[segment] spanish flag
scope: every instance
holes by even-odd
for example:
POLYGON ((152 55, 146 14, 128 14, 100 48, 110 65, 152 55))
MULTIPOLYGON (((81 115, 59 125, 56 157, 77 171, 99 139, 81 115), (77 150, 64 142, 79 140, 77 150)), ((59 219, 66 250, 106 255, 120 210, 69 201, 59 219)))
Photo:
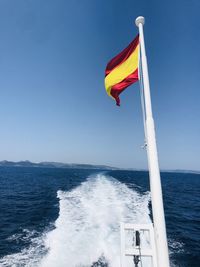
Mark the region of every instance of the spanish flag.
POLYGON ((120 101, 119 96, 122 91, 130 85, 138 81, 139 77, 138 71, 139 63, 139 35, 137 35, 135 39, 130 43, 128 47, 124 49, 121 53, 114 57, 107 65, 105 72, 105 87, 108 95, 115 99, 118 106, 120 105, 120 101))

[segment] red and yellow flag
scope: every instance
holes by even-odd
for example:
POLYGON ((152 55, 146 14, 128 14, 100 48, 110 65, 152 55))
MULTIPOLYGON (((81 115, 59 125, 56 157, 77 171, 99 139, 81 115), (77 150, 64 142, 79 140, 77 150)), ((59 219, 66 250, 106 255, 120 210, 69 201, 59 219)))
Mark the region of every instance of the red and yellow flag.
POLYGON ((105 72, 105 87, 108 95, 115 99, 118 106, 120 105, 120 101, 119 96, 122 91, 130 85, 138 81, 139 77, 138 73, 139 59, 139 35, 137 35, 135 39, 130 43, 128 47, 124 49, 121 53, 114 57, 107 65, 105 72))

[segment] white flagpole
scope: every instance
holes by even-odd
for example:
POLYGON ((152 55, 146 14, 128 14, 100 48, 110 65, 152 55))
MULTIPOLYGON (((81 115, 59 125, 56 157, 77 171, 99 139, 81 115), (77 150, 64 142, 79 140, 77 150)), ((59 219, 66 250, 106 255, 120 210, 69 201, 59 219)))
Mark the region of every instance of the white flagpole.
POLYGON ((152 206, 153 216, 153 220, 155 232, 155 237, 158 267, 169 267, 169 258, 167 241, 165 221, 162 193, 160 174, 158 159, 155 133, 154 122, 152 113, 151 100, 149 81, 147 62, 146 56, 144 39, 143 28, 145 21, 144 17, 138 17, 135 22, 139 29, 139 34, 141 50, 141 55, 142 71, 144 87, 144 98, 146 114, 145 113, 146 121, 146 125, 147 151, 149 171, 152 206))

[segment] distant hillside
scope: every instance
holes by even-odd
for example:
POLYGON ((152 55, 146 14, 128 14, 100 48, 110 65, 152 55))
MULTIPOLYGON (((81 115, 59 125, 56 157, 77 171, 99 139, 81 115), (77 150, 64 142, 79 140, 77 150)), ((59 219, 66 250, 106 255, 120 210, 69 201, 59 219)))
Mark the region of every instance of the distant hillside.
MULTIPOLYGON (((149 171, 145 169, 123 168, 120 168, 103 165, 82 164, 72 163, 49 162, 46 162, 34 163, 27 160, 25 161, 14 162, 5 160, 4 161, 0 161, 0 167, 27 167, 46 168, 65 168, 72 169, 70 168, 77 169, 90 169, 109 170, 118 170, 137 171, 149 171)), ((181 173, 187 173, 200 174, 200 171, 192 170, 164 170, 164 169, 160 171, 162 172, 181 173)))
POLYGON ((91 169, 98 169, 111 170, 118 169, 118 168, 102 165, 81 164, 77 164, 73 163, 74 164, 55 162, 46 162, 34 163, 27 160, 25 161, 14 162, 5 160, 4 161, 0 161, 0 166, 7 167, 32 167, 55 168, 66 168, 91 169))
POLYGON ((174 173, 187 173, 196 174, 200 174, 200 171, 196 170, 182 170, 184 169, 180 170, 182 169, 178 170, 180 169, 177 169, 173 170, 162 170, 162 172, 167 172, 171 173, 169 172, 174 173))

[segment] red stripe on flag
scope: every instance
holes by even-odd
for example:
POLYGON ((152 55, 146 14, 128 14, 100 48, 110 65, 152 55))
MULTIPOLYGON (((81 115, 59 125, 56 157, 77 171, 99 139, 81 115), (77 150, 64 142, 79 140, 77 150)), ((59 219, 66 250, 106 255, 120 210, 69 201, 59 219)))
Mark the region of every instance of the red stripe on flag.
POLYGON ((113 86, 111 90, 111 94, 113 98, 114 97, 116 101, 116 105, 120 106, 120 100, 119 96, 123 91, 125 89, 130 85, 136 82, 137 80, 138 82, 138 69, 132 73, 119 83, 113 86))
POLYGON ((120 53, 116 56, 107 64, 105 72, 105 76, 106 76, 115 68, 126 60, 127 60, 129 56, 130 56, 137 46, 139 42, 139 35, 137 35, 135 39, 120 53))

